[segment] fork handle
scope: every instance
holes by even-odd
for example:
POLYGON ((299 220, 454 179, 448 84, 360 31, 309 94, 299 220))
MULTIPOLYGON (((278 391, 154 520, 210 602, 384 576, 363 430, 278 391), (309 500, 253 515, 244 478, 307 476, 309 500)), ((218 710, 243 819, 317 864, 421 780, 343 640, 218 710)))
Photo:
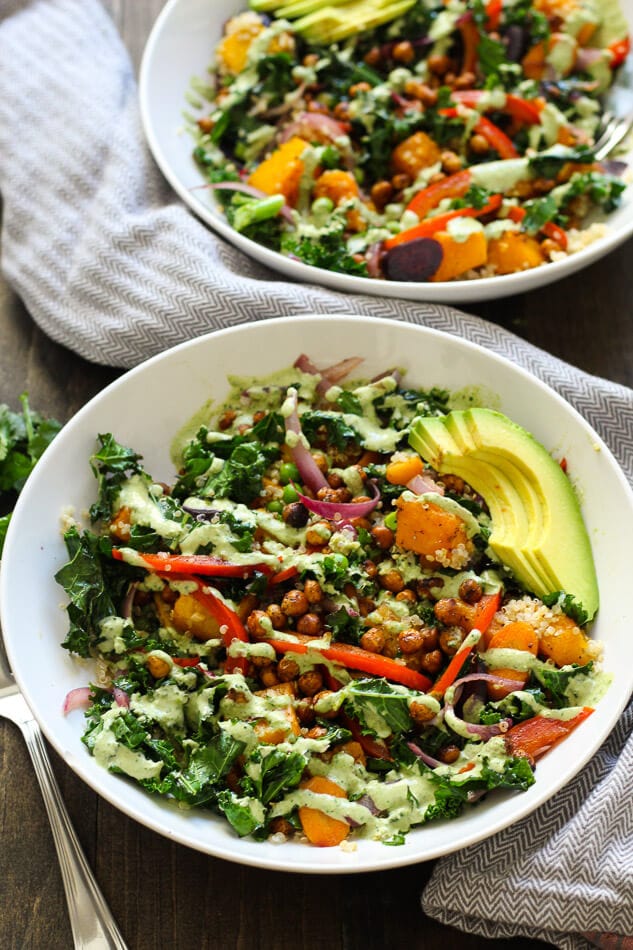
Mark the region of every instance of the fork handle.
POLYGON ((127 950, 126 944, 93 875, 74 830, 57 784, 39 726, 33 719, 19 724, 35 769, 50 822, 61 869, 66 895, 71 926, 76 950, 127 950))

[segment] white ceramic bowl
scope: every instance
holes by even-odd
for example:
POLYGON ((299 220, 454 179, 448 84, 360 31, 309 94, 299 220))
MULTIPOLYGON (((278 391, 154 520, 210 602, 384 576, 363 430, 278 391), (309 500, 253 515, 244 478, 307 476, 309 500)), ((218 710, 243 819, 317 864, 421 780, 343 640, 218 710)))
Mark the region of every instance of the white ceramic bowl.
POLYGON ((96 791, 131 817, 178 842, 211 854, 253 865, 316 873, 374 870, 431 859, 480 840, 527 814, 564 785, 595 752, 614 725, 629 696, 633 680, 633 611, 623 593, 630 588, 630 540, 633 535, 633 496, 617 464, 595 433, 565 401, 518 366, 460 338, 407 324, 355 317, 305 317, 282 319, 221 331, 176 347, 129 372, 92 400, 67 424, 40 461, 19 499, 6 541, 0 579, 0 601, 3 631, 16 677, 44 731, 61 756, 96 791), (557 456, 566 458, 583 507, 595 555, 602 601, 594 633, 605 643, 605 665, 615 676, 608 695, 588 721, 538 764, 536 784, 525 793, 495 795, 454 821, 413 830, 402 847, 387 847, 376 842, 360 841, 356 852, 314 848, 294 842, 281 846, 237 838, 223 820, 203 811, 183 811, 146 794, 140 787, 99 767, 82 744, 83 716, 78 710, 64 718, 61 709, 67 691, 90 681, 91 664, 73 659, 60 646, 67 629, 63 592, 52 577, 67 558, 60 531, 62 509, 72 504, 79 519, 94 498, 95 482, 88 464, 97 433, 112 432, 118 440, 144 454, 146 467, 155 478, 168 481, 174 474, 169 455, 170 438, 208 399, 226 396, 226 372, 263 373, 290 365, 302 351, 324 366, 347 354, 366 357, 364 369, 370 377, 386 367, 401 366, 407 370, 406 380, 423 387, 494 389, 496 407, 533 432, 557 456))
MULTIPOLYGON (((633 188, 628 189, 621 207, 609 217, 609 233, 584 249, 558 262, 519 273, 498 277, 440 283, 399 282, 357 277, 332 272, 289 259, 245 237, 229 226, 223 213, 216 204, 212 193, 199 187, 205 180, 192 158, 193 140, 184 129, 183 112, 187 107, 185 96, 192 78, 205 76, 226 19, 247 7, 246 0, 169 0, 156 22, 145 49, 140 76, 140 101, 142 121, 149 146, 163 174, 177 193, 196 215, 226 239, 261 263, 297 281, 322 284, 341 291, 420 300, 459 303, 507 296, 535 289, 567 276, 589 265, 617 247, 633 234, 633 188)), ((621 0, 629 20, 633 24, 633 0, 621 0)))

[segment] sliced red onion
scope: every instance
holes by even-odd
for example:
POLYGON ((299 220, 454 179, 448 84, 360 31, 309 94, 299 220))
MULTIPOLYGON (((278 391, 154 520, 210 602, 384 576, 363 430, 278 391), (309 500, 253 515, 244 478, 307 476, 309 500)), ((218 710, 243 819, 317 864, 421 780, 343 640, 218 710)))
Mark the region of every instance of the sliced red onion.
POLYGON ((579 47, 576 53, 576 59, 574 68, 581 72, 589 72, 592 65, 602 58, 603 54, 601 49, 590 47, 579 47))
POLYGON ((298 469, 303 483, 316 493, 321 487, 329 487, 327 480, 317 465, 309 450, 304 443, 304 437, 302 432, 297 408, 298 404, 297 390, 290 390, 289 395, 293 401, 293 408, 291 414, 285 418, 285 431, 295 433, 297 437, 296 442, 291 448, 292 457, 298 469))
POLYGON ((603 171, 607 174, 617 177, 621 177, 628 170, 628 163, 621 161, 612 159, 602 160, 600 164, 603 171))
POLYGON ((369 795, 365 794, 361 798, 357 800, 357 804, 363 805, 366 808, 375 816, 380 815, 380 809, 378 809, 373 801, 369 795))
POLYGON ((373 278, 379 278, 382 273, 381 268, 382 246, 382 242, 376 242, 368 247, 365 256, 368 275, 373 278))
POLYGON ((322 395, 332 386, 339 382, 363 362, 363 358, 359 357, 350 357, 339 362, 324 370, 320 371, 322 378, 317 387, 317 392, 322 395))
POLYGON ((125 619, 130 619, 132 615, 133 604, 138 584, 138 582, 134 581, 129 585, 124 599, 121 606, 121 616, 125 619))
POLYGON ((66 696, 63 704, 62 711, 64 715, 75 710, 80 709, 87 710, 91 704, 91 691, 90 687, 79 687, 70 691, 66 696))
POLYGON ((220 514, 220 510, 211 508, 200 508, 184 504, 182 506, 183 510, 195 517, 197 521, 207 522, 211 521, 220 514))
POLYGON ((280 138, 280 142, 284 142, 295 136, 306 139, 306 143, 316 140, 322 143, 328 143, 333 142, 347 134, 348 127, 325 113, 317 112, 301 112, 284 130, 280 138))
POLYGON ((374 482, 367 482, 374 497, 365 502, 352 502, 348 503, 330 502, 310 498, 298 492, 299 500, 310 511, 329 520, 337 522, 357 518, 366 517, 377 505, 381 499, 380 492, 374 482))
POLYGON ((522 685, 516 680, 502 677, 493 673, 483 673, 475 672, 467 675, 455 681, 453 688, 454 692, 453 696, 455 704, 459 699, 463 685, 469 682, 484 682, 505 687, 512 687, 513 691, 521 689, 522 685))
POLYGON ((429 475, 416 475, 406 484, 406 488, 413 493, 418 495, 430 493, 436 493, 440 495, 444 495, 445 491, 443 486, 434 481, 429 475))
MULTIPOLYGON (((221 190, 239 192, 250 196, 257 199, 263 199, 271 197, 268 193, 242 182, 226 181, 221 182, 204 184, 190 189, 190 190, 207 189, 215 191, 221 190)), ((291 207, 285 203, 280 210, 280 214, 290 223, 294 225, 294 220, 291 207)))
POLYGON ((113 693, 114 699, 118 706, 128 708, 130 704, 130 700, 128 695, 125 691, 120 688, 115 686, 113 689, 113 693))
POLYGON ((429 768, 434 769, 443 765, 443 763, 427 754, 416 744, 409 741, 406 744, 410 751, 425 763, 429 768))
POLYGON ((463 724, 468 733, 479 738, 484 741, 507 732, 512 724, 512 720, 508 718, 500 720, 498 723, 487 725, 470 723, 455 714, 453 704, 447 704, 446 711, 450 710, 454 718, 463 724))
POLYGON ((306 354, 301 354, 294 362, 293 367, 298 369, 302 372, 313 375, 318 375, 319 371, 317 367, 306 354))
POLYGON ((399 385, 402 379, 402 375, 398 369, 392 369, 381 372, 371 379, 371 383, 375 383, 383 379, 390 377, 394 378, 395 382, 399 385))

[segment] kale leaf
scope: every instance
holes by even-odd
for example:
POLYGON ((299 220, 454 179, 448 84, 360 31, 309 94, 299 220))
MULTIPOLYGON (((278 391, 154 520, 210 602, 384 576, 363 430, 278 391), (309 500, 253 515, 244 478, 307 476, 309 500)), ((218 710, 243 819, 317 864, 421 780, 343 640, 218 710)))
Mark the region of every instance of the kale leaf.
POLYGON ((237 502, 248 504, 259 496, 262 486, 262 479, 270 461, 270 456, 263 447, 253 442, 244 442, 236 446, 220 471, 207 481, 202 494, 218 497, 228 497, 237 502))
POLYGON ((93 522, 101 519, 107 520, 111 517, 116 497, 122 484, 132 475, 144 473, 140 463, 141 456, 131 449, 119 444, 110 433, 97 435, 101 448, 91 456, 90 464, 98 483, 98 490, 97 501, 90 507, 90 517, 93 522))
POLYGON ((375 733, 376 717, 380 718, 392 734, 400 734, 411 729, 412 724, 408 709, 408 702, 413 693, 396 688, 384 679, 360 679, 354 681, 346 687, 346 705, 351 715, 358 719, 369 732, 375 733))
POLYGON ((571 679, 578 675, 587 675, 591 670, 594 664, 590 662, 584 666, 572 665, 558 669, 554 668, 550 669, 546 667, 535 667, 531 673, 547 693, 550 702, 557 708, 563 708, 570 705, 570 701, 567 695, 567 690, 571 679))
POLYGON ((286 234, 282 235, 281 249, 284 254, 297 257, 306 264, 331 271, 365 277, 368 276, 366 263, 357 261, 348 251, 346 241, 341 232, 335 231, 329 231, 321 234, 315 239, 304 236, 297 239, 294 235, 286 234))
POLYGON ((53 419, 44 417, 30 408, 27 395, 23 394, 20 398, 22 409, 21 413, 13 412, 5 403, 0 405, 0 556, 16 499, 36 463, 60 429, 62 424, 53 419))
POLYGON ((80 535, 76 528, 72 526, 64 536, 70 560, 55 575, 55 579, 65 590, 70 601, 67 608, 70 628, 62 646, 80 656, 90 656, 90 650, 101 638, 101 621, 119 614, 113 602, 121 599, 131 579, 139 575, 140 571, 125 564, 112 562, 105 551, 112 546, 87 531, 80 535))

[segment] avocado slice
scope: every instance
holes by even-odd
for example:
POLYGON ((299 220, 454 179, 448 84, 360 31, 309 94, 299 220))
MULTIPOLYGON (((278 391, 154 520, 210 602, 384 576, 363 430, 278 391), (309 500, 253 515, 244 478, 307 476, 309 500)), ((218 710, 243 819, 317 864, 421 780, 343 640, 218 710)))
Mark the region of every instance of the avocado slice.
POLYGON ((330 0, 325 4, 320 0, 256 0, 250 0, 250 7, 259 12, 273 12, 276 17, 294 20, 293 27, 295 31, 304 35, 307 40, 322 45, 336 42, 391 21, 409 10, 418 0, 330 0))
POLYGON ((542 597, 560 590, 573 596, 591 619, 598 609, 599 599, 597 580, 591 547, 576 495, 569 480, 559 465, 530 433, 500 413, 483 407, 453 412, 441 417, 427 417, 416 420, 409 435, 410 445, 440 473, 458 475, 485 499, 491 513, 492 527, 489 545, 496 556, 512 570, 518 580, 529 590, 542 597))

